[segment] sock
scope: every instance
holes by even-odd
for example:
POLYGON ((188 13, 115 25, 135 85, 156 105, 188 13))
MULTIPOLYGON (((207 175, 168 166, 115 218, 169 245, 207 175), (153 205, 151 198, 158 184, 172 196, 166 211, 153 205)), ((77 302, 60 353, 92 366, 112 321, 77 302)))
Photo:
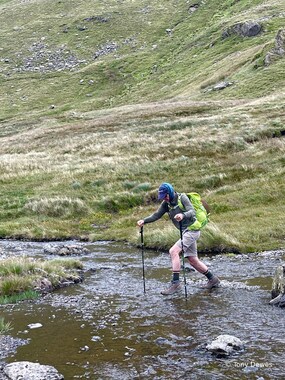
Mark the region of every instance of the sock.
POLYGON ((173 272, 173 277, 172 282, 174 283, 179 281, 179 272, 173 272))
POLYGON ((209 280, 210 280, 214 277, 212 273, 208 270, 207 271, 203 273, 207 278, 209 280))

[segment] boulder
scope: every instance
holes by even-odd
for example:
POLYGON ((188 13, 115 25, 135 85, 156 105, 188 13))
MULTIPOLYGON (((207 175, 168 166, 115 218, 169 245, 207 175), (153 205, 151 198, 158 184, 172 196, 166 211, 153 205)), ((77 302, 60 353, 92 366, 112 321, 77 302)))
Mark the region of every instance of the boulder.
POLYGON ((16 362, 9 364, 4 367, 4 374, 11 380, 63 380, 64 378, 54 367, 47 365, 43 365, 36 363, 25 361, 20 362, 16 362))
POLYGON ((285 266, 283 265, 282 265, 278 267, 277 268, 273 277, 272 287, 271 294, 272 300, 271 298, 270 304, 278 306, 283 307, 285 306, 285 266))
POLYGON ((222 90, 228 87, 233 85, 233 83, 232 82, 224 81, 222 82, 220 82, 216 84, 213 88, 214 91, 217 91, 222 90))
POLYGON ((206 344, 206 349, 218 357, 226 357, 230 356, 233 352, 244 349, 244 343, 238 338, 230 335, 224 334, 226 335, 219 335, 215 340, 210 343, 206 344))
POLYGON ((192 4, 190 5, 188 10, 190 14, 191 14, 198 10, 199 6, 199 4, 197 3, 192 4))
POLYGON ((225 38, 229 37, 233 35, 237 35, 243 37, 253 37, 257 35, 262 31, 262 27, 259 23, 252 21, 247 21, 245 22, 241 22, 231 26, 225 31, 222 33, 222 37, 225 38))

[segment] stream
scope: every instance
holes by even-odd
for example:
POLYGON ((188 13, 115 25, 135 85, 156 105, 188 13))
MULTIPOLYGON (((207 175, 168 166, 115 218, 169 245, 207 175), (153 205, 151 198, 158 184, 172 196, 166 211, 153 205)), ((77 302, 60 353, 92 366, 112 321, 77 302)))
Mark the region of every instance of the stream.
MULTIPOLYGON (((207 291, 198 286, 205 282, 204 276, 196 272, 186 273, 188 296, 186 300, 184 291, 171 296, 161 296, 160 291, 171 281, 170 258, 167 254, 145 249, 145 280, 146 294, 143 286, 141 250, 123 243, 109 242, 84 243, 91 252, 77 257, 84 263, 85 277, 84 282, 64 288, 34 301, 27 301, 16 304, 0 306, 1 316, 12 324, 11 336, 27 340, 27 344, 20 346, 15 353, 5 359, 6 363, 26 360, 54 366, 68 380, 76 379, 109 380, 149 379, 153 380, 190 379, 285 379, 285 354, 284 347, 285 309, 270 306, 272 278, 277 267, 285 262, 285 250, 243 255, 199 256, 221 280, 221 287, 207 291), (227 358, 218 358, 210 354, 204 347, 222 334, 233 335, 244 342, 246 348, 227 358), (28 329, 30 323, 40 323, 43 327, 28 329)), ((1 240, 0 247, 2 254, 24 255, 52 259, 56 257, 44 253, 45 243, 10 241, 1 240)))

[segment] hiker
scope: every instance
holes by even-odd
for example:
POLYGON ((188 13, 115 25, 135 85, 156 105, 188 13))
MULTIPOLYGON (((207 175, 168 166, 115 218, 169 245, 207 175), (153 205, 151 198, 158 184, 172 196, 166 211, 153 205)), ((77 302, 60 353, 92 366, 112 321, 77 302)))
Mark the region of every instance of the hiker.
POLYGON ((166 213, 168 213, 171 220, 176 228, 180 229, 180 222, 182 229, 182 244, 180 239, 171 247, 169 251, 171 259, 173 276, 170 286, 162 291, 161 292, 162 295, 170 295, 177 292, 181 289, 181 284, 179 278, 181 268, 180 255, 183 246, 184 257, 188 259, 189 263, 200 273, 205 275, 208 280, 206 284, 202 287, 209 289, 218 286, 220 282, 219 278, 213 275, 205 264, 198 258, 197 251, 197 241, 200 236, 200 230, 195 228, 194 224, 197 220, 195 210, 187 195, 183 193, 179 194, 175 191, 172 185, 168 183, 162 183, 158 190, 158 199, 163 201, 158 209, 158 210, 151 215, 136 222, 139 227, 141 227, 145 224, 154 222, 161 218, 166 213), (183 205, 184 210, 183 211, 179 205, 179 203, 183 205), (192 224, 195 229, 190 229, 192 224))

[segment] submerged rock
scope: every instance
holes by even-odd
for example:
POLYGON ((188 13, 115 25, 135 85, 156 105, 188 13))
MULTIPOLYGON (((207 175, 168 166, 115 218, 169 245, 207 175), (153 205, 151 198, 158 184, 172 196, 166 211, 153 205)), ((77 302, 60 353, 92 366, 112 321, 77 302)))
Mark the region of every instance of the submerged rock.
POLYGON ((226 357, 230 355, 235 351, 242 350, 244 347, 244 343, 238 338, 230 335, 224 334, 226 335, 219 335, 215 340, 210 343, 206 345, 206 349, 218 357, 226 357))
POLYGON ((44 253, 50 254, 63 256, 76 255, 85 254, 90 252, 87 248, 79 244, 74 244, 70 245, 60 244, 61 245, 54 246, 50 245, 46 245, 44 248, 44 253))
POLYGON ((38 363, 34 363, 26 361, 16 362, 9 364, 4 367, 4 374, 11 380, 18 380, 22 379, 35 380, 63 380, 64 378, 54 367, 47 365, 42 365, 38 363))

